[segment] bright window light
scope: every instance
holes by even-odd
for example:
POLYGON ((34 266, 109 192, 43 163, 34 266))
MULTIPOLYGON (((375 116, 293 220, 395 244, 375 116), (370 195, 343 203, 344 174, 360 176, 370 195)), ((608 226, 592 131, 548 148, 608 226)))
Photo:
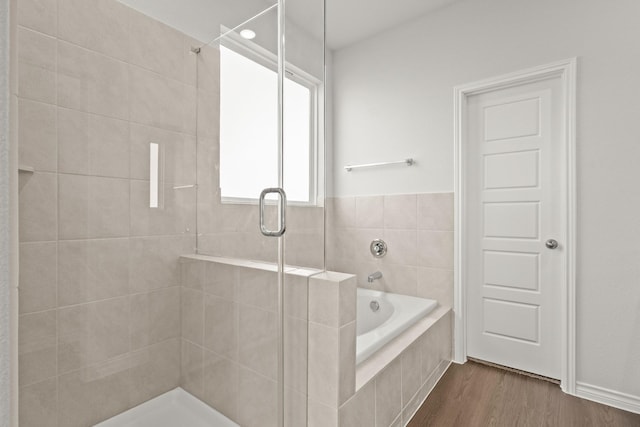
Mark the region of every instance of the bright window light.
MULTIPOLYGON (((277 72, 227 47, 221 46, 220 153, 220 184, 223 199, 257 199, 263 188, 278 186, 278 156, 277 123, 278 117, 277 72)), ((284 168, 284 186, 289 201, 311 203, 313 128, 312 89, 291 79, 285 79, 283 144, 284 168)))

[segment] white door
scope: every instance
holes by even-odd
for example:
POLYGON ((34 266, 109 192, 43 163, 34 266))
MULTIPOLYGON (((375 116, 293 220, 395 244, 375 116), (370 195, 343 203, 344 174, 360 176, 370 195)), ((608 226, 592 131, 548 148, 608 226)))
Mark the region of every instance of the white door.
POLYGON ((561 293, 563 266, 562 255, 566 226, 562 209, 563 181, 566 151, 562 105, 563 92, 560 77, 486 92, 468 97, 466 122, 465 189, 465 226, 466 230, 465 269, 467 288, 467 356, 558 379, 561 375, 562 350, 561 293))

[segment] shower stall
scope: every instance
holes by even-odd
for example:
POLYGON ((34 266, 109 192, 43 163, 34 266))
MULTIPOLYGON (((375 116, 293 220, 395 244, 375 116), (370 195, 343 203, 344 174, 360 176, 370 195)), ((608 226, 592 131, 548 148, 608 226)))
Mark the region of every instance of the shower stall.
POLYGON ((324 0, 178 2, 131 0, 17 0, 17 42, 20 235, 19 376, 20 426, 162 425, 160 421, 174 425, 220 420, 221 425, 263 426, 308 425, 308 280, 325 269, 324 114, 324 0), (184 418, 167 410, 175 406, 192 413, 184 418))

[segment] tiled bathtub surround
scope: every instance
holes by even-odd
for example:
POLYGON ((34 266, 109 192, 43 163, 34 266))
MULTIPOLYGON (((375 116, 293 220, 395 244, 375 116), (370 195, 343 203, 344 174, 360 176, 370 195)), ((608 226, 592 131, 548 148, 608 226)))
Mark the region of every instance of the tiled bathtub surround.
POLYGON ((20 303, 19 336, 20 426, 89 426, 179 385, 181 347, 179 255, 195 251, 195 190, 173 191, 173 185, 195 184, 196 120, 196 56, 188 52, 192 41, 180 33, 154 21, 113 0, 18 0, 18 111, 20 164, 36 169, 25 181, 20 193, 20 303), (164 153, 164 197, 162 209, 149 209, 149 142, 160 143, 164 153))
MULTIPOLYGON (((275 265, 255 262, 241 261, 197 255, 182 257, 182 356, 181 387, 244 427, 268 427, 277 425, 277 274, 275 265)), ((294 427, 306 424, 307 374, 307 331, 308 277, 318 271, 288 268, 285 275, 285 394, 286 404, 285 425, 294 427)))
POLYGON ((333 198, 327 200, 327 269, 355 274, 358 278, 358 286, 395 293, 435 299, 443 306, 451 307, 453 296, 453 193, 428 193, 401 195, 333 198), (370 254, 369 245, 375 238, 382 238, 388 244, 388 254, 382 258, 375 258, 370 254), (371 284, 367 282, 367 276, 378 269, 384 276, 371 284))
MULTIPOLYGON (((397 350, 398 355, 371 379, 363 385, 358 390, 339 410, 339 427, 399 427, 407 424, 450 364, 452 351, 452 326, 450 310, 440 310, 440 318, 404 349, 393 349, 394 343, 380 352, 397 350)), ((360 366, 357 375, 362 375, 360 366)))
POLYGON ((405 425, 426 397, 450 363, 452 350, 451 310, 447 307, 439 307, 427 316, 419 321, 360 365, 355 364, 356 329, 355 322, 356 281, 354 275, 328 272, 311 277, 309 285, 309 308, 308 427, 385 427, 405 425))

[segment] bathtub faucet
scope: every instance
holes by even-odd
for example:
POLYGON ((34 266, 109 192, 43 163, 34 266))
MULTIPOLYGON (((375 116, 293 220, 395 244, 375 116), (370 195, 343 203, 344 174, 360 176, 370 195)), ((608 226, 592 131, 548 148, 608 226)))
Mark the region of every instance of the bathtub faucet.
POLYGON ((368 276, 367 281, 368 279, 368 283, 372 283, 375 281, 373 280, 379 279, 382 277, 382 273, 380 271, 376 271, 368 276))

